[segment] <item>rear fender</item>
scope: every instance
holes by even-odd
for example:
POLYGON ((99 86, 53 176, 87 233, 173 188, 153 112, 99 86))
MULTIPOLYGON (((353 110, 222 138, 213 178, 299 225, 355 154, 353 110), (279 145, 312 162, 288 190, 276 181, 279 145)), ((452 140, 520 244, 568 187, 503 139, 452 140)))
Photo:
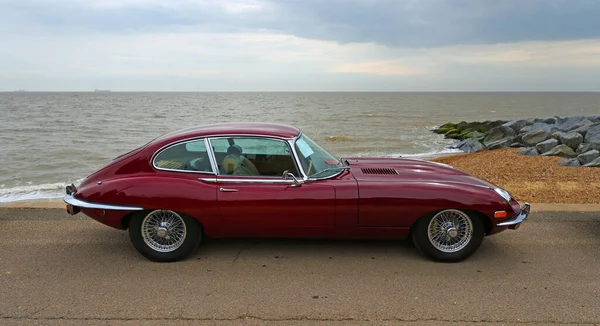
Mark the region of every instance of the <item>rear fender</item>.
POLYGON ((143 207, 144 211, 159 209, 171 210, 191 216, 200 222, 208 235, 213 228, 220 226, 220 215, 218 210, 217 201, 216 185, 203 182, 194 178, 174 176, 159 176, 152 174, 124 178, 106 179, 101 182, 83 184, 79 187, 75 196, 79 199, 90 202, 113 205, 143 207))

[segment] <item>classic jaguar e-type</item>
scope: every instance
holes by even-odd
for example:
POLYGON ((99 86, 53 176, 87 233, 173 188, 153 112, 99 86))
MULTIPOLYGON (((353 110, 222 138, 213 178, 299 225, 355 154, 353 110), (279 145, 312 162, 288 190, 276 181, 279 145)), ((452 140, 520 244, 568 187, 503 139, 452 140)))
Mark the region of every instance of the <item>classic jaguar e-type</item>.
POLYGON ((287 237, 411 239, 419 252, 435 261, 454 262, 466 259, 478 249, 484 237, 509 229, 517 229, 529 215, 530 204, 521 204, 506 191, 495 185, 443 164, 424 160, 403 158, 383 158, 335 157, 294 126, 265 123, 224 123, 206 125, 180 130, 158 137, 145 145, 119 157, 89 176, 77 187, 72 184, 66 187, 66 208, 69 214, 82 213, 108 226, 129 231, 132 244, 140 254, 152 261, 177 261, 185 258, 195 250, 203 237, 287 237))

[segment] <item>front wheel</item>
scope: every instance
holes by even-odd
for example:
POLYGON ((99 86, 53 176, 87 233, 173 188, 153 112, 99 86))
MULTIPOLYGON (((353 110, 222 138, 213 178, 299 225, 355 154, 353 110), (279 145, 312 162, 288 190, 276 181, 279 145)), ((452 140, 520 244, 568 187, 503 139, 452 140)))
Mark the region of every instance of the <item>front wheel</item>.
POLYGON ((419 251, 424 255, 435 261, 448 262, 456 262, 461 261, 471 256, 481 245, 484 235, 484 226, 482 221, 478 217, 460 210, 452 209, 447 209, 424 217, 417 221, 412 231, 412 238, 413 242, 419 251))
POLYGON ((132 217, 129 226, 129 232, 132 243, 136 250, 145 257, 150 260, 158 262, 170 262, 184 259, 196 249, 201 239, 201 231, 199 223, 191 217, 169 210, 154 210, 154 211, 137 214, 132 217))

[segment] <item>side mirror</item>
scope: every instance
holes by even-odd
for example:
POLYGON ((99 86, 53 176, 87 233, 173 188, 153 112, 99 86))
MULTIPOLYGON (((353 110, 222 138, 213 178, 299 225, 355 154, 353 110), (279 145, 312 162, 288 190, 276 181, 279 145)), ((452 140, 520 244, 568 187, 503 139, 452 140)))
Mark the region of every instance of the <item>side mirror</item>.
POLYGON ((283 180, 288 180, 288 178, 294 179, 293 180, 293 182, 292 187, 296 187, 301 186, 302 182, 295 177, 295 175, 287 170, 283 172, 282 176, 283 180))

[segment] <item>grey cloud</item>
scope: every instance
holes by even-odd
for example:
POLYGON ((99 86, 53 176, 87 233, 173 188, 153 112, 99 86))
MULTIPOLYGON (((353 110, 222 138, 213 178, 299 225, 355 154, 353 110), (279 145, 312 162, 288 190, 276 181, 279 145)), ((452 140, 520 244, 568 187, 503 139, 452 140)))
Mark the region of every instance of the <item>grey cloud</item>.
POLYGON ((354 42, 370 42, 396 47, 434 47, 459 44, 486 44, 502 42, 541 40, 561 40, 600 37, 600 1, 586 0, 389 0, 362 1, 358 0, 289 0, 285 1, 263 0, 266 11, 232 13, 213 3, 165 2, 162 6, 154 3, 99 8, 77 1, 62 1, 52 3, 38 1, 0 2, 0 9, 6 13, 12 13, 45 27, 67 29, 75 32, 81 29, 115 33, 159 31, 188 27, 207 32, 232 32, 264 30, 291 34, 301 37, 345 43, 354 42))
POLYGON ((281 15, 290 19, 285 24, 281 22, 274 25, 282 30, 300 36, 324 39, 341 42, 374 42, 391 46, 424 47, 431 47, 460 44, 484 44, 515 41, 580 39, 600 36, 600 2, 592 0, 451 0, 389 1, 340 1, 296 0, 280 3, 281 15))
POLYGON ((267 30, 292 34, 297 36, 345 43, 352 42, 370 42, 392 46, 415 47, 432 47, 459 44, 479 44, 535 40, 558 40, 600 37, 600 24, 596 22, 600 14, 600 2, 592 0, 505 0, 501 1, 485 0, 420 0, 400 1, 382 0, 368 1, 348 0, 344 1, 300 0, 283 1, 264 1, 268 8, 266 12, 231 13, 218 6, 168 3, 164 5, 151 4, 99 9, 79 2, 64 1, 51 4, 40 1, 8 2, 0 5, 7 12, 13 12, 43 26, 77 29, 81 28, 116 33, 161 30, 184 26, 194 26, 197 30, 212 32, 229 32, 267 30))

